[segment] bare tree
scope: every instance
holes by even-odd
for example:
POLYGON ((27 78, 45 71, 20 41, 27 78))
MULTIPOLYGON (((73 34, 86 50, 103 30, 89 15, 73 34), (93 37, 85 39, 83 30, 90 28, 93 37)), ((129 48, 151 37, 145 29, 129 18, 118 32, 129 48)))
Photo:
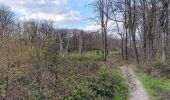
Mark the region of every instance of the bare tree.
POLYGON ((110 6, 109 0, 96 0, 96 2, 94 2, 93 6, 95 10, 97 13, 97 14, 101 28, 102 40, 103 46, 102 50, 103 58, 106 62, 107 58, 108 52, 107 46, 108 48, 107 43, 107 38, 108 30, 108 26, 110 15, 110 13, 109 13, 111 9, 110 10, 111 4, 110 6))
POLYGON ((129 0, 127 1, 128 15, 128 21, 129 29, 128 27, 129 31, 129 34, 132 38, 133 49, 135 53, 136 59, 136 61, 139 65, 139 60, 138 53, 136 45, 136 34, 137 20, 137 13, 136 4, 136 0, 129 0))
POLYGON ((162 62, 165 62, 166 60, 166 38, 168 35, 168 26, 169 18, 168 14, 169 10, 168 11, 169 5, 169 0, 162 0, 162 7, 160 19, 159 18, 160 23, 163 33, 161 35, 162 40, 161 45, 161 50, 162 58, 162 62))

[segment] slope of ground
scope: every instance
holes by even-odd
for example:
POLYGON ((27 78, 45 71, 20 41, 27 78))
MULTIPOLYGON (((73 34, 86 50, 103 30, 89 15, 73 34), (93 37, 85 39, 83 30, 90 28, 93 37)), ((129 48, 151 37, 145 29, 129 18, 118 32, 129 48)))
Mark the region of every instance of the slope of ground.
POLYGON ((127 78, 129 85, 129 100, 150 100, 149 97, 142 84, 137 78, 134 73, 131 67, 127 66, 123 67, 123 73, 126 78, 127 78))
POLYGON ((148 92, 151 96, 151 99, 154 100, 170 100, 170 80, 166 79, 161 79, 154 77, 149 76, 145 74, 144 76, 144 74, 139 72, 135 67, 134 70, 136 75, 141 81, 148 92))

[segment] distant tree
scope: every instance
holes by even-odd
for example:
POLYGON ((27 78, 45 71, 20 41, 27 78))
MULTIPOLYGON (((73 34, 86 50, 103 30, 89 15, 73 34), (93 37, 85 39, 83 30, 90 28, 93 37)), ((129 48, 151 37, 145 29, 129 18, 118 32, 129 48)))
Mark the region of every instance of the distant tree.
POLYGON ((12 26, 14 23, 14 14, 9 7, 1 5, 0 8, 0 31, 1 29, 0 35, 2 36, 3 35, 7 35, 11 32, 12 28, 12 26))

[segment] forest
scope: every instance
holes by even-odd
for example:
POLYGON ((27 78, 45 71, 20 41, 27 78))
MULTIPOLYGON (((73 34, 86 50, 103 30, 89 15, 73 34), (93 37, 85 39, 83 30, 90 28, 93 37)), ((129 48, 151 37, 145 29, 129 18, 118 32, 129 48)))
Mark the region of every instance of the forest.
POLYGON ((11 7, 0 3, 0 100, 170 100, 170 29, 170 1, 168 0, 94 0, 87 6, 93 10, 94 18, 88 18, 100 27, 96 30, 89 30, 74 28, 56 28, 55 22, 51 20, 32 19, 26 20, 20 20, 11 7))

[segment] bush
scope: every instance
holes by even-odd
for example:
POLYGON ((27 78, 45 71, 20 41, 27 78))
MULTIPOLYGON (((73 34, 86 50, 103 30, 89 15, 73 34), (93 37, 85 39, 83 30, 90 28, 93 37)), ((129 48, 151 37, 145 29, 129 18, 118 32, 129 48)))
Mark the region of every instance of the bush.
POLYGON ((170 78, 170 66, 167 64, 162 62, 159 62, 155 63, 154 67, 153 65, 154 70, 160 74, 160 77, 169 78, 170 78))
POLYGON ((95 96, 93 92, 94 91, 89 90, 86 86, 80 85, 76 85, 78 86, 75 86, 73 90, 72 89, 72 93, 68 96, 66 96, 65 95, 64 100, 91 100, 93 98, 94 100, 95 96))
POLYGON ((124 81, 124 80, 120 74, 120 73, 110 71, 106 71, 102 73, 101 73, 97 79, 94 79, 94 80, 91 85, 92 90, 95 91, 96 95, 99 97, 101 97, 105 99, 106 100, 113 98, 116 100, 118 99, 119 100, 126 100, 127 98, 127 94, 128 90, 127 92, 128 88, 127 85, 124 81))
POLYGON ((46 43, 46 47, 43 53, 44 55, 43 54, 44 58, 44 61, 47 62, 48 62, 48 66, 52 67, 56 65, 58 62, 59 55, 57 46, 57 42, 54 40, 47 40, 46 43))
POLYGON ((126 83, 123 78, 119 72, 110 70, 108 69, 102 68, 99 73, 98 75, 86 77, 84 83, 80 84, 81 82, 78 83, 72 90, 71 94, 65 97, 65 100, 98 100, 108 100, 112 99, 117 100, 125 100, 127 99, 128 87, 126 83))
POLYGON ((147 74, 151 74, 153 70, 153 65, 149 62, 144 62, 142 65, 142 67, 140 67, 140 70, 145 73, 147 74))
POLYGON ((170 91, 165 91, 167 92, 162 92, 161 95, 163 100, 169 100, 170 98, 170 91))

